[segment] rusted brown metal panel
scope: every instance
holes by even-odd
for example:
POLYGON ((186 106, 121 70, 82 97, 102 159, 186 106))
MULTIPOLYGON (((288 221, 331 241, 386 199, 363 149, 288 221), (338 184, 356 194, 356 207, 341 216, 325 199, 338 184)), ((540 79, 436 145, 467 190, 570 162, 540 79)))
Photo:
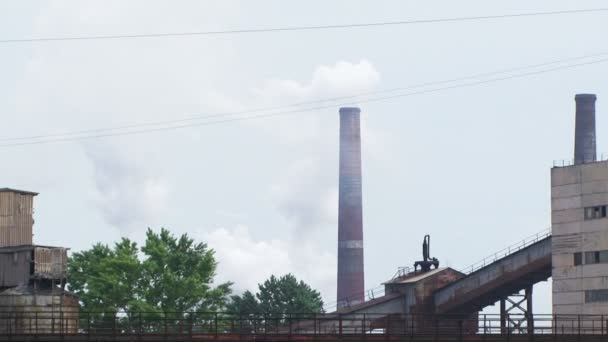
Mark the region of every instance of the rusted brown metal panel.
POLYGON ((67 248, 57 247, 35 246, 19 246, 15 247, 6 247, 0 248, 0 287, 11 287, 26 284, 33 279, 65 280, 67 276, 67 248))
POLYGON ((34 277, 46 279, 65 279, 67 274, 67 249, 59 247, 37 247, 34 248, 34 277))
POLYGON ((33 216, 33 197, 38 194, 25 191, 2 188, 0 191, 0 247, 26 245, 31 245, 33 233, 32 228, 34 223, 33 216))
POLYGON ((30 274, 30 270, 31 250, 23 250, 19 251, 0 252, 0 287, 10 287, 28 283, 30 274))

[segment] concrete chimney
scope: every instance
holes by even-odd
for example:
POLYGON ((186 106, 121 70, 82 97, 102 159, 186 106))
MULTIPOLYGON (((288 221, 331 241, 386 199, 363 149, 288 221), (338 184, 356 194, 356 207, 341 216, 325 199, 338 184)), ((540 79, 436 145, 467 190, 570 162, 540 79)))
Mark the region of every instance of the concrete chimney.
POLYGON ((339 177, 339 206, 338 229, 338 264, 337 287, 337 305, 338 309, 359 303, 364 301, 364 258, 362 212, 362 182, 361 159, 360 108, 344 107, 339 109, 340 117, 340 144, 339 177))
POLYGON ((576 106, 575 133, 575 149, 574 160, 575 164, 581 164, 596 161, 596 139, 595 116, 595 110, 596 94, 578 94, 575 96, 576 106))

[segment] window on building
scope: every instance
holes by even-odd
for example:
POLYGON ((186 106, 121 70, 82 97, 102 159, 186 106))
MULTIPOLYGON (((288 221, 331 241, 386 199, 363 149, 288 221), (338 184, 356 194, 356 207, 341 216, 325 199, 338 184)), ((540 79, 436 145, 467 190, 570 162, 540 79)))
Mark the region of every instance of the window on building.
POLYGON ((585 220, 597 219, 606 218, 608 213, 608 210, 606 205, 602 205, 600 206, 586 207, 584 210, 584 215, 585 220))
POLYGON ((585 258, 584 263, 587 264, 595 264, 600 262, 599 259, 600 252, 598 251, 592 251, 588 252, 585 252, 585 258))
POLYGON ((587 303, 600 302, 608 302, 608 289, 603 289, 599 290, 586 290, 585 293, 585 302, 587 303))
POLYGON ((600 251, 576 252, 573 254, 574 260, 574 266, 584 265, 585 264, 589 264, 608 263, 608 250, 604 250, 600 251))
POLYGON ((575 253, 574 254, 574 265, 577 266, 582 264, 582 254, 581 252, 577 252, 575 253))
POLYGON ((606 250, 602 251, 599 251, 599 263, 608 263, 608 251, 606 250))

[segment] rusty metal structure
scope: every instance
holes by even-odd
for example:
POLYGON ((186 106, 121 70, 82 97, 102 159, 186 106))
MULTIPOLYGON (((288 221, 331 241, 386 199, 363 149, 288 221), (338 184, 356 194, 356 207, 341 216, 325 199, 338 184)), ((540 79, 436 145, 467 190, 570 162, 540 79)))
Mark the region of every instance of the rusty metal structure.
POLYGON ((435 258, 430 256, 430 235, 425 235, 423 241, 422 250, 423 260, 414 262, 414 271, 417 271, 417 268, 420 266, 422 272, 427 272, 431 270, 431 267, 434 267, 436 270, 439 266, 439 261, 435 258))
POLYGON ((67 275, 67 248, 27 245, 22 246, 8 247, 0 248, 0 271, 0 287, 4 288, 13 287, 29 283, 30 281, 47 279, 55 282, 59 284, 66 281, 67 275))
POLYGON ((361 157, 360 108, 345 107, 339 109, 340 119, 339 191, 338 240, 337 301, 339 308, 364 302, 364 259, 363 236, 362 207, 362 182, 361 157))
POLYGON ((78 328, 74 320, 64 318, 64 314, 71 315, 78 313, 79 307, 78 298, 64 289, 67 279, 67 248, 36 245, 33 242, 33 198, 39 194, 33 192, 3 188, 0 193, 0 308, 5 312, 12 313, 14 316, 0 316, 0 334, 14 333, 25 334, 31 333, 33 328, 29 323, 34 319, 40 324, 35 331, 47 333, 74 333, 78 328), (52 330, 44 330, 41 326, 50 326, 52 330))
POLYGON ((33 198, 39 194, 27 191, 17 190, 6 188, 0 188, 0 247, 28 245, 32 245, 33 241, 33 233, 32 228, 34 223, 33 218, 33 198))
MULTIPOLYGON (((471 342, 492 341, 526 342, 585 341, 603 341, 608 339, 608 327, 604 316, 567 316, 537 315, 532 318, 536 324, 523 332, 512 330, 505 331, 502 327, 502 318, 498 315, 472 315, 468 317, 453 315, 435 315, 339 314, 306 314, 298 313, 274 314, 215 312, 187 312, 166 314, 155 312, 131 312, 107 313, 99 312, 63 313, 60 320, 46 312, 24 319, 21 313, 3 311, 0 307, 0 319, 7 323, 9 329, 0 334, 0 341, 227 341, 426 341, 430 342, 447 341, 471 342), (60 322, 76 325, 79 329, 58 330, 60 322), (17 324, 25 323, 28 329, 12 330, 17 324), (579 322, 588 324, 575 324, 579 322)), ((516 321, 528 318, 513 313, 508 319, 516 321)))
MULTIPOLYGON (((534 235, 515 245, 510 246, 460 271, 449 268, 439 268, 424 272, 418 269, 401 269, 393 278, 384 284, 384 294, 359 304, 339 309, 337 313, 344 315, 362 315, 386 313, 386 316, 399 317, 410 315, 417 317, 434 317, 441 329, 457 331, 460 327, 446 321, 445 317, 458 318, 469 324, 461 327, 466 330, 477 330, 482 325, 474 319, 483 308, 500 302, 501 310, 499 317, 500 327, 503 334, 517 334, 533 332, 535 327, 531 302, 533 285, 551 277, 552 262, 551 255, 551 236, 549 230, 534 235)), ((410 328, 419 334, 434 328, 427 320, 410 322, 410 328)))

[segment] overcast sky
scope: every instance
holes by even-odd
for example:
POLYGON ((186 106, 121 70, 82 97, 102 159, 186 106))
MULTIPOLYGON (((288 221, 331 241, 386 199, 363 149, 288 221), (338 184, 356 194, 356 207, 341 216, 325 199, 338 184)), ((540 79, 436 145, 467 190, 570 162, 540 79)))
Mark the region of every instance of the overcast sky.
MULTIPOLYGON (((608 63, 600 63, 497 82, 372 102, 366 97, 328 104, 335 107, 255 120, 239 121, 145 134, 25 146, 1 147, 0 186, 37 191, 35 242, 81 250, 99 241, 111 244, 123 235, 141 241, 146 228, 166 227, 177 233, 185 232, 215 248, 219 260, 218 281, 234 280, 236 292, 251 289, 270 275, 291 272, 320 290, 328 303, 335 300, 337 236, 338 106, 342 103, 362 106, 364 221, 366 288, 373 288, 391 277, 399 266, 410 265, 420 258, 423 235, 432 234, 431 254, 443 264, 459 269, 550 226, 549 172, 554 160, 572 158, 575 92, 598 93, 598 152, 608 152, 604 98, 608 98, 608 63)), ((608 52, 603 43, 608 29, 607 12, 507 19, 310 31, 133 39, 0 44, 0 139, 94 129, 277 106, 409 86, 588 55, 608 52)), ((202 31, 293 26, 307 26, 525 13, 602 7, 603 1, 357 1, 112 1, 0 2, 0 39, 202 31)), ((545 284, 538 287, 536 312, 550 313, 550 288, 545 284)))

